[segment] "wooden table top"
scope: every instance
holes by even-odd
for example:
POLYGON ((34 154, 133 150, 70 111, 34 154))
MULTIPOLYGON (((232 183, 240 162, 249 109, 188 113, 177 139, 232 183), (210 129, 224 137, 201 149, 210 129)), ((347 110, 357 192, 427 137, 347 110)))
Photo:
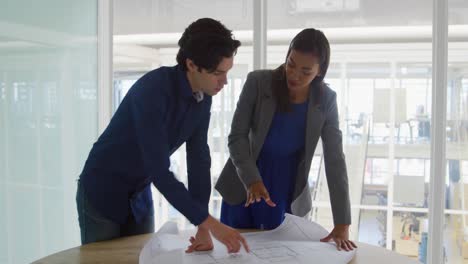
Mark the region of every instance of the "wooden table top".
MULTIPOLYGON (((35 264, 84 263, 88 264, 107 263, 138 263, 140 252, 144 246, 150 239, 153 234, 142 235, 126 237, 113 240, 93 243, 65 250, 33 262, 35 264)), ((368 264, 372 263, 387 264, 392 264, 396 263, 403 264, 417 264, 418 262, 409 258, 383 248, 363 243, 356 242, 358 249, 354 258, 349 264, 368 264)))

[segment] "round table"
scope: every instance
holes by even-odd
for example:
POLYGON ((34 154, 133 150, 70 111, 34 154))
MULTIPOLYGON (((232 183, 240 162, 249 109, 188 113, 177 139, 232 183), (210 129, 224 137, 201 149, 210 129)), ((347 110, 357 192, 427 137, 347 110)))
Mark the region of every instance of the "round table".
MULTIPOLYGON (((146 234, 144 235, 132 236, 101 242, 92 243, 62 251, 34 262, 34 264, 77 263, 138 263, 139 254, 146 242, 150 240, 152 234, 146 234)), ((417 264, 418 262, 409 258, 383 248, 363 243, 356 242, 358 249, 354 258, 350 263, 353 264, 372 264, 376 263, 383 264, 392 264, 396 263, 403 264, 417 264)))

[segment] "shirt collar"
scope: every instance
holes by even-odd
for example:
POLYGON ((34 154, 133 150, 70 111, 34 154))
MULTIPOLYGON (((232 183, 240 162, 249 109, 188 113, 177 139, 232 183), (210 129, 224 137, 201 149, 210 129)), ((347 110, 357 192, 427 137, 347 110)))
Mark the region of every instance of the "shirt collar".
POLYGON ((197 102, 198 103, 202 101, 203 101, 204 97, 204 93, 200 91, 196 92, 193 92, 193 96, 197 102))

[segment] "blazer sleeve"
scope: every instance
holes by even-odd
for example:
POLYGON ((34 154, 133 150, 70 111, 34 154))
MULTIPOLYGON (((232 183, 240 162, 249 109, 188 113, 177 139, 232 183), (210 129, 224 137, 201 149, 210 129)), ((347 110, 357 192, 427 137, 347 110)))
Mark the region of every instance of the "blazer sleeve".
POLYGON ((228 139, 228 144, 231 161, 232 161, 236 169, 237 174, 246 189, 254 182, 261 181, 261 177, 257 168, 255 159, 252 154, 250 145, 249 134, 251 130, 255 108, 255 104, 258 94, 258 83, 253 73, 249 73, 238 101, 231 126, 231 130, 228 139))
POLYGON ((325 114, 326 116, 324 125, 322 128, 321 135, 324 155, 325 169, 328 185, 333 216, 334 224, 351 224, 351 219, 349 191, 347 171, 342 144, 342 133, 339 127, 339 122, 336 98, 336 93, 332 91, 332 95, 326 104, 325 114))

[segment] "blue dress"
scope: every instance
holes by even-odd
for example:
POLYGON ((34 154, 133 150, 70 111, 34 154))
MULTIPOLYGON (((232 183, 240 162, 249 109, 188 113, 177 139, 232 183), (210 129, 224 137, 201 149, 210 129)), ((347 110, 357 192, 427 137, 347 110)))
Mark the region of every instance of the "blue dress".
POLYGON ((299 160, 304 149, 305 141, 305 136, 308 101, 300 104, 291 104, 292 111, 285 113, 276 112, 257 161, 257 165, 264 184, 270 195, 271 200, 276 203, 276 207, 271 207, 266 204, 262 198, 262 202, 251 204, 248 208, 244 207, 244 203, 237 205, 230 205, 223 201, 221 209, 221 222, 234 228, 274 229, 282 223, 285 213, 292 213, 290 208, 295 184, 295 180, 299 160))

